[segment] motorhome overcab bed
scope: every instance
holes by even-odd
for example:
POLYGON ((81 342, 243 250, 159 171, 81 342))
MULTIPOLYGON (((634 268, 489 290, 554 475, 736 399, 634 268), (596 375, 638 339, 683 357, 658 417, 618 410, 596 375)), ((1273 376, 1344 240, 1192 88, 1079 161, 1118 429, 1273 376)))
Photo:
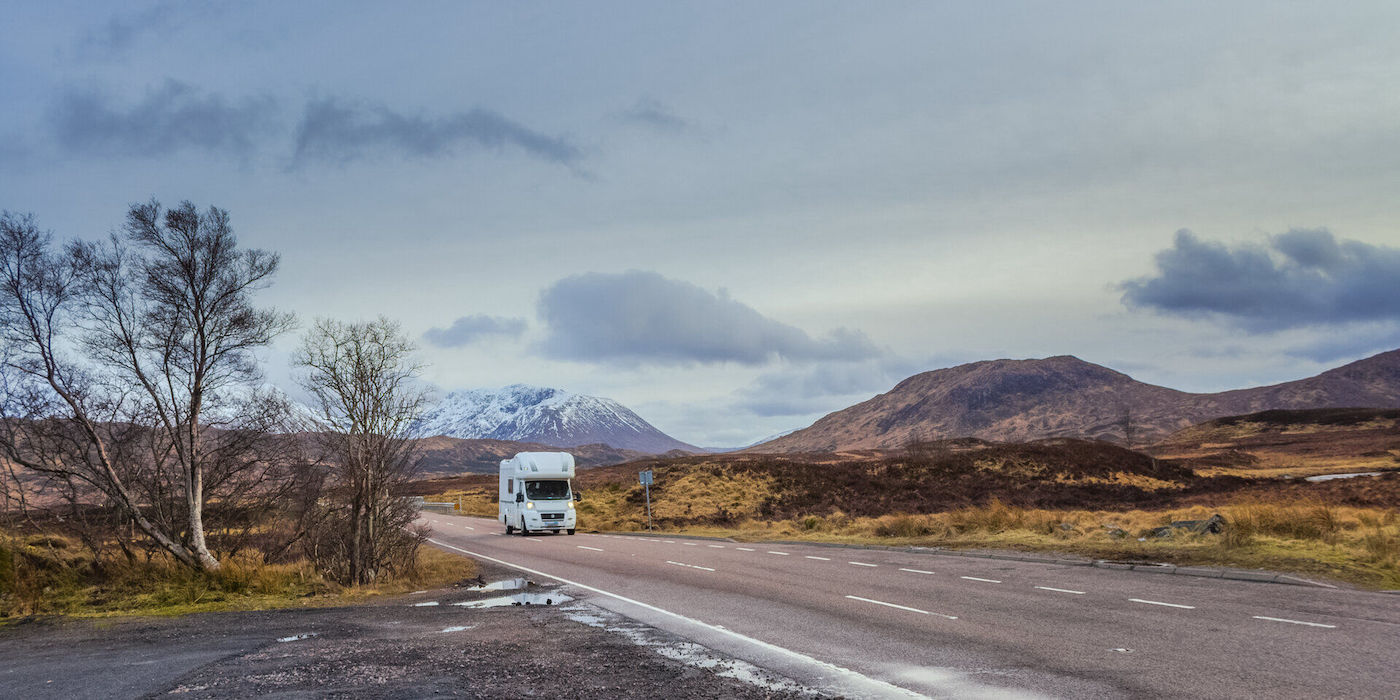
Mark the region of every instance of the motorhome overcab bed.
POLYGON ((571 480, 576 474, 575 462, 572 454, 561 452, 523 452, 500 462, 498 519, 506 526, 506 535, 519 530, 523 536, 532 532, 563 531, 572 536, 576 532, 575 501, 580 498, 572 489, 571 480))

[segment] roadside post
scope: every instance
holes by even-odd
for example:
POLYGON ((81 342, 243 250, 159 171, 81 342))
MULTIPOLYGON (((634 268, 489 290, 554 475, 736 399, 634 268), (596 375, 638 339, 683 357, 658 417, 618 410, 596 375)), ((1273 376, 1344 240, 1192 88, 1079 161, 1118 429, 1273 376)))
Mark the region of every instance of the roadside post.
POLYGON ((652 531, 652 517, 650 503, 649 488, 653 481, 653 473, 651 469, 639 472, 640 483, 645 487, 646 497, 646 502, 648 521, 648 530, 652 531))

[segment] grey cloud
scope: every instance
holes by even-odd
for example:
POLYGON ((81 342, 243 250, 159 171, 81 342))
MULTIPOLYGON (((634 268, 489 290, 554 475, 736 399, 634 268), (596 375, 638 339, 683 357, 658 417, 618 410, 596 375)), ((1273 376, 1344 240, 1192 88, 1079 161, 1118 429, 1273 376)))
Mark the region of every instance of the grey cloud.
POLYGON ((1147 309, 1170 314, 1216 317, 1253 332, 1367 321, 1400 320, 1400 249, 1335 238, 1329 231, 1297 229, 1268 238, 1267 243, 1232 247, 1199 239, 1187 229, 1177 232, 1173 246, 1156 254, 1157 274, 1121 283, 1123 303, 1134 309, 1147 309))
POLYGON ((357 159, 386 153, 418 158, 435 158, 453 154, 463 143, 499 150, 511 145, 539 159, 562 164, 574 164, 582 158, 582 151, 567 139, 534 131, 493 111, 477 109, 436 118, 402 114, 382 105, 349 102, 333 98, 323 98, 309 102, 296 130, 294 160, 297 165, 313 161, 343 164, 357 159))
POLYGON ((537 347, 541 354, 560 359, 622 363, 679 364, 732 362, 757 366, 779 358, 791 360, 853 360, 879 356, 880 352, 863 333, 840 328, 821 338, 814 338, 797 328, 771 319, 722 292, 716 294, 692 284, 663 277, 653 272, 632 271, 616 274, 589 273, 564 278, 543 292, 538 311, 548 330, 548 338, 537 347))
POLYGON ((691 124, 677 115, 667 106, 655 100, 649 99, 644 99, 618 116, 624 121, 644 125, 661 131, 676 132, 686 131, 692 128, 691 124))
POLYGON ((1354 360, 1400 347, 1400 326, 1394 323, 1377 323, 1349 326, 1344 333, 1331 332, 1318 334, 1312 339, 1284 350, 1285 355, 1321 363, 1332 363, 1342 360, 1354 360))
POLYGON ((886 391, 902 380, 929 366, 894 356, 888 356, 855 362, 829 362, 802 368, 790 368, 761 375, 750 385, 735 392, 737 408, 761 416, 801 416, 838 410, 886 391))
POLYGON ((464 346, 488 336, 518 337, 524 333, 527 327, 526 319, 511 317, 489 316, 482 313, 458 318, 449 328, 432 328, 425 332, 423 337, 429 344, 443 348, 451 348, 464 346))
POLYGON ((235 103, 215 94, 209 94, 181 82, 169 80, 159 87, 150 90, 134 105, 124 106, 113 103, 107 96, 96 91, 71 91, 61 97, 50 110, 51 128, 60 145, 67 151, 88 155, 130 155, 147 156, 164 155, 188 148, 246 156, 255 151, 257 138, 276 127, 276 104, 269 98, 249 98, 235 103))
POLYGON ((179 29, 197 17, 221 10, 221 6, 210 3, 177 2, 163 1, 142 9, 109 17, 107 21, 85 33, 78 42, 79 54, 88 54, 98 57, 107 57, 124 52, 138 41, 149 35, 165 33, 179 29))

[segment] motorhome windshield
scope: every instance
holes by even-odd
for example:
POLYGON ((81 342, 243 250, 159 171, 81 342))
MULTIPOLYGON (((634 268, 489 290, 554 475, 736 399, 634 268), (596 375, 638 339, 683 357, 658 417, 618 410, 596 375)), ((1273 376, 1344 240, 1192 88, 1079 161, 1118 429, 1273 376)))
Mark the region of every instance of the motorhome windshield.
POLYGON ((564 480, 537 480, 535 481, 527 481, 525 490, 528 498, 532 500, 563 500, 569 498, 569 482, 564 480))

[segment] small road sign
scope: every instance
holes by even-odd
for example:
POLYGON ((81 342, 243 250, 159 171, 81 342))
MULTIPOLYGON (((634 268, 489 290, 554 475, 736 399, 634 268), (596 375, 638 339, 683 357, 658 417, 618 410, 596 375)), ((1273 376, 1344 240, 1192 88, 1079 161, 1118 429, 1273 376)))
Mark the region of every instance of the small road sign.
POLYGON ((650 496, 649 491, 653 481, 653 470, 645 470, 639 472, 640 483, 645 487, 648 524, 648 531, 652 530, 652 519, 650 503, 650 496))

